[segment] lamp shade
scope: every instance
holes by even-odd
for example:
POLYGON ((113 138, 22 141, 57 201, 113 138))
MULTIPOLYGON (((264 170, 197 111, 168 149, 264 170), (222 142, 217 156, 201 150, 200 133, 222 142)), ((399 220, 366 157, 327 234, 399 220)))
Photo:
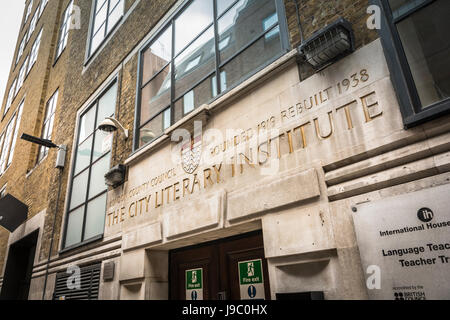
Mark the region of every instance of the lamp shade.
POLYGON ((301 56, 316 70, 321 70, 344 56, 354 51, 354 34, 350 23, 344 19, 341 18, 317 32, 310 38, 300 45, 298 49, 301 56))

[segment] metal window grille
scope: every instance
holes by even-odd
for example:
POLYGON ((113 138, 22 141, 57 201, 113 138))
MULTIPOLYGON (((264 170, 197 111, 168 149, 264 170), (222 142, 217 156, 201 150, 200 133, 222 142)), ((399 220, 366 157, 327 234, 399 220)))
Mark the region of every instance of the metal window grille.
POLYGON ((81 272, 80 273, 81 279, 80 283, 81 285, 79 289, 69 289, 68 281, 71 282, 69 278, 75 275, 64 272, 57 273, 55 287, 53 298, 55 300, 98 300, 101 269, 101 263, 97 264, 81 268, 81 272))

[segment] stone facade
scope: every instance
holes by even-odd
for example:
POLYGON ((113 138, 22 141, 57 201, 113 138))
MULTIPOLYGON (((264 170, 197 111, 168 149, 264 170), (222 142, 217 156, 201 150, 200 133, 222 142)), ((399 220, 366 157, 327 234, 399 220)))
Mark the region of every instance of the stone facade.
MULTIPOLYGON (((169 251, 258 230, 263 230, 272 299, 279 293, 302 291, 324 291, 326 299, 368 299, 352 218, 352 207, 360 203, 449 183, 449 117, 443 117, 410 130, 405 130, 378 33, 366 28, 368 0, 284 0, 290 51, 210 104, 202 106, 191 115, 169 128, 161 138, 134 153, 133 142, 138 76, 139 51, 183 1, 161 1, 125 0, 123 17, 94 54, 85 58, 93 3, 86 0, 73 0, 80 11, 80 28, 70 30, 66 48, 55 62, 55 52, 63 13, 70 0, 50 0, 17 66, 12 66, 7 89, 15 78, 40 28, 44 28, 38 59, 10 109, 0 124, 0 134, 5 129, 22 96, 26 95, 19 136, 23 133, 40 136, 47 101, 58 88, 59 93, 52 138, 55 143, 68 146, 65 170, 61 171, 62 190, 59 205, 57 199, 60 172, 54 168, 57 152, 51 151, 41 163, 36 163, 38 149, 34 145, 18 139, 12 164, 0 179, 0 188, 6 184, 8 192, 29 206, 29 225, 40 230, 29 299, 41 299, 52 234, 54 235, 46 297, 52 299, 56 275, 72 264, 83 265, 113 262, 116 270, 113 281, 100 281, 99 299, 167 299, 169 295, 169 251), (120 164, 128 165, 126 181, 120 188, 109 188, 103 239, 65 252, 62 241, 69 202, 68 197, 79 116, 116 77, 118 86, 116 117, 130 132, 131 137, 125 142, 118 133, 114 136, 111 167, 120 164), (204 120, 202 130, 215 129, 225 135, 228 128, 244 132, 238 139, 244 144, 263 125, 279 131, 269 144, 272 149, 253 154, 245 147, 237 154, 242 163, 227 154, 221 161, 199 166, 194 174, 187 174, 179 163, 174 165, 170 160, 177 146, 169 140, 174 129, 189 127, 198 119, 204 120), (357 51, 318 73, 298 59, 296 47, 305 39, 339 17, 344 17, 353 24, 357 51), (152 183, 153 178, 169 173, 162 183, 152 183), (357 85, 342 87, 342 81, 350 79, 357 85)), ((9 247, 19 236, 0 229, 0 272, 4 272, 9 247)), ((203 152, 218 158, 222 156, 223 143, 203 145, 203 152)), ((16 51, 27 28, 28 19, 19 36, 16 51)))

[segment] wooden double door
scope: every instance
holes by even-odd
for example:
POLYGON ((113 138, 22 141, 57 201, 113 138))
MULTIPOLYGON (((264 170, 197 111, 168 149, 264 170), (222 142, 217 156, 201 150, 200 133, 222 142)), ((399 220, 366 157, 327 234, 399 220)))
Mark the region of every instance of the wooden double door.
POLYGON ((190 300, 190 294, 186 286, 189 270, 200 270, 201 274, 203 300, 239 300, 249 298, 242 294, 239 272, 239 264, 248 261, 262 261, 262 271, 264 287, 264 296, 266 300, 270 299, 270 293, 269 280, 267 268, 267 262, 264 256, 263 236, 261 232, 257 232, 241 236, 221 240, 189 248, 175 250, 170 253, 170 298, 173 300, 190 300))

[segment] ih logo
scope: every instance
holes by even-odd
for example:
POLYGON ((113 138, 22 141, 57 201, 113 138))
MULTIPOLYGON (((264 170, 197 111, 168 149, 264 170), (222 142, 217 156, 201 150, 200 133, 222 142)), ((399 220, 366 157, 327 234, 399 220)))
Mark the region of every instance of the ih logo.
POLYGON ((418 212, 418 216, 419 220, 425 223, 427 223, 433 220, 434 216, 434 214, 432 210, 428 208, 421 208, 418 212))
POLYGON ((191 141, 182 146, 181 151, 181 156, 182 166, 184 171, 189 174, 193 174, 198 167, 200 163, 202 152, 202 134, 198 134, 192 138, 191 137, 191 141))

